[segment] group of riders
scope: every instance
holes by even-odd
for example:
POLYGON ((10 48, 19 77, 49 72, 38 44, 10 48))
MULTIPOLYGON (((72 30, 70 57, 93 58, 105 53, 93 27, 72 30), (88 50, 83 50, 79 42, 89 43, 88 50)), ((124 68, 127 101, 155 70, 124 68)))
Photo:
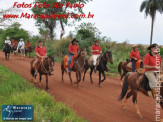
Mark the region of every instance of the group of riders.
MULTIPOLYGON (((145 71, 145 75, 148 79, 149 81, 149 85, 151 89, 153 96, 157 95, 156 94, 156 81, 157 81, 156 77, 156 73, 159 69, 161 66, 161 58, 158 52, 158 45, 156 44, 152 44, 146 49, 148 49, 148 53, 145 55, 143 63, 145 71), (157 66, 157 65, 159 61, 160 67, 157 66)), ((39 62, 40 62, 45 58, 47 57, 47 53, 46 49, 43 45, 43 41, 41 40, 38 41, 38 45, 35 49, 36 58, 35 61, 35 72, 36 74, 39 68, 39 62)), ((94 43, 91 48, 92 55, 90 59, 92 60, 92 63, 94 67, 94 71, 96 72, 96 68, 99 62, 98 63, 98 59, 102 53, 102 49, 100 45, 100 41, 99 40, 95 40, 94 43)), ((77 55, 79 52, 79 46, 77 43, 79 42, 75 37, 70 44, 68 48, 69 53, 68 58, 68 72, 71 72, 72 68, 70 66, 73 56, 77 55)), ((129 57, 131 58, 132 66, 132 72, 136 72, 136 61, 141 58, 138 50, 138 45, 134 45, 129 57)), ((17 45, 17 48, 17 50, 20 50, 21 47, 24 46, 24 42, 21 38, 18 44, 16 43, 18 42, 14 40, 12 44, 12 45, 9 37, 7 37, 6 41, 5 39, 5 44, 7 44, 11 46, 11 47, 13 46, 17 45)), ((30 42, 28 41, 27 40, 26 47, 28 47, 30 46, 30 42)), ((109 67, 105 67, 105 71, 109 71, 109 67)))
POLYGON ((9 37, 7 37, 5 41, 5 46, 3 47, 3 51, 4 53, 4 49, 7 44, 9 46, 11 51, 16 51, 20 52, 20 50, 23 46, 25 49, 31 46, 31 44, 29 40, 26 42, 26 46, 25 44, 22 38, 21 38, 19 42, 15 40, 14 40, 11 42, 9 37))

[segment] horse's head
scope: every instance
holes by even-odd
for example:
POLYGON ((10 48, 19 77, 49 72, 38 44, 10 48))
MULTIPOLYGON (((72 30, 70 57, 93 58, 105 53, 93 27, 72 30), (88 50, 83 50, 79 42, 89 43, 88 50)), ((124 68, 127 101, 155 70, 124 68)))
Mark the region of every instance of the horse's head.
POLYGON ((85 47, 84 49, 82 48, 80 52, 80 55, 83 57, 87 56, 87 52, 85 47))
POLYGON ((112 53, 112 52, 108 50, 106 53, 105 51, 104 58, 112 64, 113 64, 112 53))
POLYGON ((54 65, 54 61, 55 63, 54 58, 53 56, 50 56, 48 57, 49 61, 49 66, 52 68, 54 65))

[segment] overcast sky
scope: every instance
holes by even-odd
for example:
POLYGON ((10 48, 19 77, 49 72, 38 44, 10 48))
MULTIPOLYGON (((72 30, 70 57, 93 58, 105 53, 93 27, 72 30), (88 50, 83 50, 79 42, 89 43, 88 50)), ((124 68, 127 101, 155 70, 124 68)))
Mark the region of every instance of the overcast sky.
MULTIPOLYGON (((139 11, 141 3, 144 0, 93 0, 93 1, 84 6, 84 11, 86 14, 90 12, 95 15, 93 19, 82 19, 81 23, 82 22, 88 22, 95 23, 95 26, 101 31, 103 36, 105 36, 109 37, 113 40, 118 42, 122 42, 126 40, 133 44, 149 44, 150 39, 151 23, 151 19, 149 16, 145 19, 144 12, 142 13, 139 11)), ((154 29, 153 42, 155 42, 159 44, 159 45, 163 45, 163 13, 161 16, 161 14, 157 12, 156 19, 154 25, 154 29)), ((19 20, 22 25, 23 28, 27 30, 32 34, 38 35, 38 31, 36 27, 35 26, 35 20, 29 19, 22 19, 24 20, 19 20)), ((8 8, 13 5, 14 2, 18 2, 20 3, 24 2, 26 3, 30 3, 34 0, 0 0, 1 2, 1 7, 0 9, 4 9, 8 8)), ((67 35, 70 31, 74 31, 74 27, 66 27, 65 29, 67 35)), ((61 28, 60 30, 59 26, 55 31, 57 33, 57 37, 58 39, 61 28)), ((29 9, 23 9, 26 11, 29 9)), ((79 22, 75 25, 80 24, 79 22)))

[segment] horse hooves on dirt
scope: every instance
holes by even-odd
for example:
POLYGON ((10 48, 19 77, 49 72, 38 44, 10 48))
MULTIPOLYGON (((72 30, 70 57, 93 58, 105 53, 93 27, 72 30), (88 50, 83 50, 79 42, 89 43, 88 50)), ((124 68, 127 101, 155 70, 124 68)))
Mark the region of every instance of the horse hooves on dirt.
POLYGON ((143 119, 142 115, 141 117, 139 117, 140 120, 144 120, 143 119))

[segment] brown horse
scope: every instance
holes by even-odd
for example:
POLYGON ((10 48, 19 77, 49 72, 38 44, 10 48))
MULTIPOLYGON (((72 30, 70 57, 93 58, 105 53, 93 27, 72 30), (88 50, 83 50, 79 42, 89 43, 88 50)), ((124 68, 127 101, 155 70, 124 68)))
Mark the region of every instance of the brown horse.
POLYGON ((26 56, 28 52, 29 54, 29 59, 30 57, 31 52, 36 48, 32 46, 28 46, 30 47, 25 47, 25 54, 26 56))
MULTIPOLYGON (((121 77, 120 80, 122 80, 125 75, 129 72, 132 72, 132 67, 128 67, 128 65, 130 62, 129 58, 128 60, 127 58, 126 61, 122 62, 119 63, 118 67, 118 71, 121 77), (122 71, 123 69, 123 73, 122 75, 122 71)), ((143 68, 143 62, 140 58, 138 61, 140 60, 140 62, 139 67, 136 68, 143 68)))
MULTIPOLYGON (((149 82, 147 78, 144 74, 142 75, 137 72, 128 72, 124 79, 122 90, 120 95, 119 99, 121 102, 124 98, 125 96, 125 100, 123 102, 122 107, 125 111, 126 107, 126 104, 128 100, 131 96, 133 96, 132 100, 135 106, 136 110, 137 113, 140 119, 144 119, 143 118, 142 114, 141 114, 137 104, 137 92, 139 91, 143 93, 144 95, 149 96, 149 91, 151 91, 149 84, 149 82)), ((161 83, 161 87, 162 86, 160 89, 160 95, 163 96, 163 83, 161 83)), ((162 108, 163 110, 163 104, 162 100, 160 104, 162 108)))
MULTIPOLYGON (((99 72, 99 86, 101 86, 101 82, 103 82, 106 78, 105 73, 107 65, 108 60, 111 64, 113 64, 112 55, 111 51, 107 51, 104 53, 105 54, 100 56, 99 65, 98 64, 97 69, 99 72), (101 80, 101 73, 103 75, 104 79, 101 80)), ((94 66, 90 64, 88 59, 87 59, 84 67, 84 71, 83 82, 85 78, 85 75, 88 69, 90 68, 91 69, 90 74, 90 79, 91 83, 93 83, 92 79, 92 75, 94 67, 94 66)))
MULTIPOLYGON (((54 63, 54 58, 53 57, 49 57, 44 59, 40 62, 40 66, 38 70, 39 74, 39 81, 40 79, 39 87, 41 85, 42 75, 45 75, 46 77, 46 90, 48 90, 49 89, 48 84, 48 77, 51 73, 53 71, 54 63)), ((34 59, 30 62, 31 66, 31 75, 32 75, 34 79, 34 83, 37 83, 36 79, 37 75, 36 73, 35 75, 35 65, 34 67, 35 63, 35 59, 34 59)))
MULTIPOLYGON (((79 86, 78 85, 81 80, 81 76, 84 68, 85 60, 86 55, 87 57, 87 53, 86 49, 81 49, 78 55, 74 60, 74 64, 72 70, 72 71, 76 72, 76 76, 77 82, 74 83, 77 84, 77 88, 79 88, 79 86)), ((67 71, 64 66, 64 59, 63 59, 61 64, 62 76, 62 82, 64 82, 63 76, 65 71, 66 73, 67 71)), ((70 82, 71 80, 71 86, 72 84, 71 72, 67 73, 69 74, 70 82)))

